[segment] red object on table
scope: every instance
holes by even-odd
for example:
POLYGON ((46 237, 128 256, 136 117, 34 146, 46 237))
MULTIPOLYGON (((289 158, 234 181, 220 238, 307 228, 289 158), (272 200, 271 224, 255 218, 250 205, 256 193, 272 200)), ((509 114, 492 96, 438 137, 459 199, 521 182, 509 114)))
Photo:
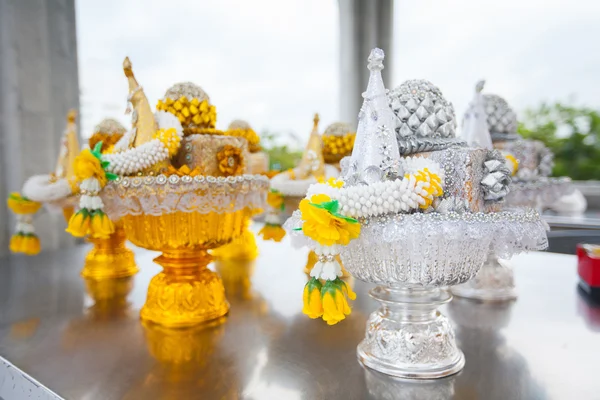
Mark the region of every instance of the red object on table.
POLYGON ((586 292, 594 297, 600 298, 600 246, 587 244, 577 244, 578 270, 578 274, 580 278, 580 285, 586 292))

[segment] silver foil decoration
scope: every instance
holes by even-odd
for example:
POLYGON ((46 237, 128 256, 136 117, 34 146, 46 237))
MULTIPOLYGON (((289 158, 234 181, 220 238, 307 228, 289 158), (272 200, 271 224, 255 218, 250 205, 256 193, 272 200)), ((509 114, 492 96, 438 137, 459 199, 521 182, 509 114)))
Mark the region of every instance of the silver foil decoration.
POLYGON ((516 114, 508 104, 502 97, 492 94, 484 94, 483 97, 484 106, 489 130, 493 141, 510 140, 516 140, 521 137, 517 133, 517 119, 516 114))
POLYGON ((368 59, 368 67, 370 74, 367 90, 363 94, 364 101, 359 114, 359 120, 353 152, 349 163, 349 167, 344 179, 348 185, 363 183, 370 183, 397 176, 399 172, 400 162, 398 147, 393 130, 395 118, 388 104, 387 94, 381 74, 383 67, 384 51, 375 47, 371 52, 368 59))
POLYGON ((439 89, 429 81, 423 80, 408 80, 390 92, 389 96, 389 102, 396 118, 395 128, 399 146, 402 156, 418 152, 443 149, 451 145, 456 134, 456 119, 454 109, 451 103, 446 100, 439 89))
POLYGON ((462 124, 461 137, 471 146, 476 147, 480 147, 492 150, 493 146, 489 131, 483 98, 481 92, 483 89, 485 81, 479 81, 476 86, 474 97, 464 115, 462 124))
POLYGON ((511 181, 511 171, 506 165, 506 160, 498 150, 495 150, 488 152, 484 166, 484 176, 481 181, 481 185, 484 192, 484 200, 496 202, 503 200, 505 196, 509 193, 509 188, 511 181))

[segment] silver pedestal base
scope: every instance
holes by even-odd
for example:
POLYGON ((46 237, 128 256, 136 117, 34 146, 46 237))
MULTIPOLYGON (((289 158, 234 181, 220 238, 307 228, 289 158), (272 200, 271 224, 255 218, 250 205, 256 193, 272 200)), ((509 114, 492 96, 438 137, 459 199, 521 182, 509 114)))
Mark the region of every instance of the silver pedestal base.
POLYGON ((498 302, 515 300, 517 297, 514 281, 514 273, 508 261, 498 259, 494 254, 490 254, 487 260, 476 276, 472 279, 463 284, 452 287, 451 290, 454 295, 466 298, 483 301, 498 302))
POLYGON ((450 301, 452 297, 446 292, 435 289, 407 289, 379 286, 371 291, 370 295, 381 303, 381 307, 371 314, 367 322, 366 335, 357 348, 357 355, 360 362, 366 366, 382 373, 398 377, 412 379, 431 379, 444 377, 458 372, 465 366, 464 354, 457 348, 453 330, 448 321, 437 309, 441 305, 450 301))

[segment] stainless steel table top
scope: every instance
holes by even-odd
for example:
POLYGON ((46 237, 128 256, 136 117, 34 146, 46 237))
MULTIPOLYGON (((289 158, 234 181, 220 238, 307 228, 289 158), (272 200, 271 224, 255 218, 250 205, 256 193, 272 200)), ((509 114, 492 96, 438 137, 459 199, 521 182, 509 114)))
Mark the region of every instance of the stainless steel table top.
MULTIPOLYGON (((126 300, 93 302, 79 273, 88 245, 66 251, 46 252, 32 258, 13 256, 0 259, 0 355, 56 394, 68 399, 387 399, 600 399, 600 310, 583 300, 576 288, 576 260, 574 256, 545 253, 534 253, 514 258, 519 298, 515 303, 492 305, 456 299, 441 309, 453 320, 459 344, 466 356, 466 368, 457 375, 437 381, 417 382, 399 381, 362 368, 356 360, 355 348, 363 336, 366 317, 377 305, 367 294, 370 285, 354 281, 358 298, 348 319, 331 328, 319 320, 311 320, 301 314, 301 296, 306 277, 303 272, 307 251, 293 250, 286 238, 281 244, 258 240, 261 254, 255 262, 250 284, 239 271, 252 272, 252 265, 230 267, 225 280, 232 309, 225 323, 217 327, 192 330, 171 330, 142 325, 137 314, 144 301, 148 282, 161 268, 151 262, 156 253, 136 249, 136 259, 142 271, 129 282, 121 282, 116 287, 125 295, 130 290, 126 300)), ((51 394, 36 391, 38 384, 27 377, 15 379, 15 369, 6 363, 0 371, 0 388, 5 387, 4 393, 21 393, 17 398, 52 398, 51 394)))

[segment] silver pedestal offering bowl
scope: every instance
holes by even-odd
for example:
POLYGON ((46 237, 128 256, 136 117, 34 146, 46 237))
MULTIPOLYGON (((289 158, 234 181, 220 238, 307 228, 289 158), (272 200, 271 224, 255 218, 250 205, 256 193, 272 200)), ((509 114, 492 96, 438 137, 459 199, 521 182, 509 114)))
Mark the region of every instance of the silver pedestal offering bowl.
MULTIPOLYGON (((500 161, 488 160, 484 149, 467 149, 454 139, 453 119, 448 116, 453 111, 436 87, 425 81, 410 81, 394 92, 398 94, 397 101, 389 101, 381 76, 384 54, 376 48, 369 57, 370 78, 360 113, 355 146, 351 157, 342 160, 342 180, 309 186, 306 198, 285 225, 296 243, 312 247, 319 259, 311 271, 311 278, 305 287, 303 312, 313 319, 321 317, 329 324, 339 323, 351 312, 344 297, 355 297, 340 280, 341 268, 334 260, 338 253, 348 271, 355 278, 378 285, 369 294, 382 305, 368 318, 365 337, 356 349, 359 361, 376 371, 402 378, 419 379, 440 378, 459 372, 465 364, 464 354, 458 349, 451 325, 438 310, 439 306, 450 301, 452 297, 444 288, 466 282, 474 276, 486 261, 489 250, 506 257, 526 249, 537 249, 546 245, 545 227, 536 211, 499 212, 484 202, 482 186, 500 165, 500 161), (457 146, 461 146, 459 166, 454 157, 457 146), (402 123, 400 130, 396 130, 396 116, 402 123), (467 200, 477 196, 478 202, 467 200)), ((502 196, 504 185, 496 180, 490 188, 502 196)))
MULTIPOLYGON (((475 96, 464 118, 462 135, 470 145, 487 143, 489 147, 493 146, 504 150, 504 154, 515 162, 510 190, 502 207, 507 210, 516 208, 525 209, 532 208, 541 212, 547 206, 554 203, 561 197, 573 192, 570 178, 548 178, 553 166, 553 153, 539 142, 523 140, 517 132, 517 119, 516 114, 504 99, 496 95, 483 95, 479 93, 483 88, 483 80, 477 86, 475 96), (528 167, 521 169, 517 166, 523 160, 528 167)), ((457 296, 487 302, 499 302, 515 300, 517 295, 514 279, 514 274, 510 261, 506 258, 502 258, 492 250, 480 271, 474 279, 452 288, 452 293, 457 296)))
POLYGON ((364 365, 387 374, 405 378, 430 379, 451 375, 461 370, 465 362, 463 354, 457 346, 453 330, 446 317, 439 312, 437 308, 453 299, 443 288, 467 282, 476 275, 488 257, 488 248, 500 252, 517 252, 523 248, 534 248, 540 244, 537 238, 544 235, 544 227, 536 211, 525 213, 504 212, 489 214, 479 213, 419 214, 399 215, 374 219, 363 225, 360 237, 349 244, 342 252, 342 259, 349 273, 358 279, 379 285, 369 294, 382 305, 368 318, 365 339, 358 345, 357 356, 364 365), (521 233, 511 240, 516 225, 521 233), (531 234, 523 233, 530 229, 531 234))

